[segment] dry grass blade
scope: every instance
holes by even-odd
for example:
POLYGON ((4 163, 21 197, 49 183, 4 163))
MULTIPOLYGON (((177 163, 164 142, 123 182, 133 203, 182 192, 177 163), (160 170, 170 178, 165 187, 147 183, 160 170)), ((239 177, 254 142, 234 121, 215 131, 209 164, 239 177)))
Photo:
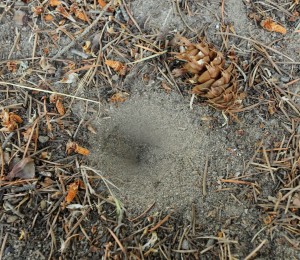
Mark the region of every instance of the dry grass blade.
POLYGON ((268 240, 266 239, 264 239, 251 253, 247 256, 246 256, 245 260, 249 260, 255 257, 258 251, 262 248, 264 244, 266 244, 268 240))

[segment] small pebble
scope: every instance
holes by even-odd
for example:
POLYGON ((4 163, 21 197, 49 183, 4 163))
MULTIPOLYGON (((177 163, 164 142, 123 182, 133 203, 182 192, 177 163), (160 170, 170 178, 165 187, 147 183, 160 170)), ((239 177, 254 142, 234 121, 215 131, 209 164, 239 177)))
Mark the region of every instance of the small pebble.
POLYGON ((40 143, 45 143, 49 141, 49 137, 47 136, 39 136, 39 138, 38 138, 40 143))
POLYGON ((182 249, 184 250, 188 250, 189 248, 189 244, 188 240, 184 239, 182 243, 182 249))
POLYGON ((114 81, 118 81, 119 80, 119 76, 116 74, 114 75, 113 75, 111 79, 114 81))
POLYGON ((40 206, 42 210, 46 208, 47 204, 45 200, 43 200, 40 202, 40 206))
POLYGON ((284 76, 279 79, 284 83, 287 83, 291 80, 289 79, 291 78, 287 77, 284 76))

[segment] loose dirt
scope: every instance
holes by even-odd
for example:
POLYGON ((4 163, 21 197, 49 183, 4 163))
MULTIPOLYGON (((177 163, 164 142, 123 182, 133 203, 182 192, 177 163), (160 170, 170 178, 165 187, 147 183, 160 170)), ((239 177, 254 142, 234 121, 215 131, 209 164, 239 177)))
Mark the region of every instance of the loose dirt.
MULTIPOLYGON (((247 72, 239 77, 240 88, 248 94, 243 102, 245 109, 234 117, 207 106, 197 99, 191 104, 190 86, 178 79, 178 86, 170 83, 171 91, 167 91, 161 87, 168 72, 162 64, 173 66, 170 54, 129 65, 129 72, 123 77, 106 70, 96 75, 89 85, 77 90, 78 83, 66 85, 59 82, 63 76, 63 62, 85 60, 68 51, 57 60, 48 59, 55 69, 55 73, 49 74, 29 69, 33 62, 32 55, 34 47, 37 59, 45 55, 42 49, 49 46, 49 58, 72 41, 68 35, 62 34, 54 45, 50 31, 59 29, 52 24, 38 23, 39 36, 34 44, 32 8, 22 1, 15 1, 15 7, 6 11, 1 5, 0 28, 1 64, 14 60, 19 62, 18 70, 13 73, 2 67, 0 76, 3 80, 43 87, 45 82, 54 90, 100 101, 100 106, 76 100, 71 105, 71 117, 62 118, 62 125, 57 125, 54 132, 63 134, 55 136, 57 143, 60 139, 65 143, 72 138, 89 149, 90 155, 85 158, 76 156, 74 164, 61 170, 61 161, 68 157, 61 143, 53 158, 56 160, 50 170, 56 189, 27 190, 17 193, 5 188, 0 190, 1 207, 0 214, 0 241, 4 246, 0 248, 3 259, 60 259, 100 259, 108 252, 117 259, 124 257, 119 242, 134 256, 142 256, 148 259, 243 259, 261 245, 253 259, 299 259, 298 245, 299 233, 299 207, 290 208, 279 203, 286 183, 293 183, 289 172, 297 179, 297 162, 293 166, 275 167, 289 159, 280 157, 286 150, 278 156, 270 152, 274 147, 296 145, 295 136, 299 135, 298 97, 294 96, 289 99, 296 104, 291 110, 285 99, 276 92, 270 82, 278 82, 279 87, 297 77, 299 70, 299 35, 294 33, 297 21, 291 21, 289 12, 278 10, 273 2, 266 6, 262 1, 224 1, 224 12, 222 12, 222 1, 207 0, 201 1, 136 1, 125 1, 132 15, 140 28, 136 28, 130 19, 120 14, 126 9, 117 10, 122 22, 131 26, 128 35, 136 33, 142 38, 154 40, 148 35, 157 35, 153 45, 170 40, 178 32, 185 31, 188 36, 195 37, 196 32, 226 54, 232 46, 239 60, 240 70, 247 72), (90 182, 98 196, 87 195, 87 189, 80 189, 75 204, 85 204, 83 208, 73 210, 59 206, 65 197, 53 199, 53 193, 67 188, 74 176, 82 178, 79 165, 87 165, 96 169, 115 186, 109 184, 111 195, 102 181, 97 179, 90 182), (259 25, 259 21, 248 17, 253 13, 262 15, 259 19, 269 16, 280 21, 288 30, 288 34, 283 36, 263 30, 259 25), (126 102, 114 104, 108 100, 117 90, 129 93, 126 102), (219 33, 223 17, 228 32, 247 38, 228 37, 219 33), (18 10, 26 13, 21 25, 16 23, 13 17, 18 10), (266 46, 271 44, 266 55, 251 40, 260 41, 266 46), (23 214, 22 218, 7 206, 8 201, 23 214), (114 197, 121 203, 121 214, 115 210, 114 197), (147 231, 158 223, 162 225, 153 233, 147 231), (268 152, 270 167, 262 153, 263 149, 268 152), (287 64, 283 54, 291 56, 294 60, 287 64), (268 60, 274 60, 281 70, 276 70, 268 60), (23 196, 29 201, 25 208, 22 201, 23 196), (166 224, 160 221, 170 214, 166 224), (153 253, 144 253, 153 246, 153 253), (250 75, 253 79, 251 87, 249 81, 250 75), (151 239, 155 240, 153 245, 149 247, 151 239), (88 130, 87 125, 93 127, 93 131, 88 130), (262 65, 256 71, 256 64, 262 65), (65 180, 65 188, 60 188, 65 180)), ((140 43, 135 37, 127 48, 119 47, 110 50, 109 41, 103 41, 107 57, 116 57, 129 61, 119 54, 140 43)), ((80 50, 85 40, 90 40, 104 28, 97 27, 81 42, 76 43, 74 48, 80 50)), ((3 106, 14 104, 14 100, 6 98, 7 85, 2 85, 3 106)), ((289 92, 298 94, 300 88, 298 82, 289 86, 289 92)), ((45 171, 36 173, 40 182, 44 181, 45 171)), ((42 94, 31 93, 41 104, 42 94)), ((284 4, 279 2, 284 10, 288 9, 289 1, 284 4)), ((72 24, 70 31, 74 33, 78 28, 72 24)), ((108 39, 113 40, 115 35, 109 34, 108 39)), ((79 77, 83 78, 86 72, 80 72, 79 77)), ((33 111, 27 113, 22 110, 25 118, 33 111)))

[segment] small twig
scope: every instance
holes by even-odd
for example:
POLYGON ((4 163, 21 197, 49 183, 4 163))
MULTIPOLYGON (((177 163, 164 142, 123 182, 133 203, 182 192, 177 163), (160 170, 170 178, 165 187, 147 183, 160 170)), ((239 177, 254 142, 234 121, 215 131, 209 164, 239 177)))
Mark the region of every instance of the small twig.
POLYGON ((54 55, 53 59, 57 59, 58 58, 72 47, 79 41, 83 38, 89 33, 92 28, 99 24, 100 21, 104 13, 107 11, 111 4, 111 2, 105 6, 98 16, 93 22, 93 23, 88 26, 81 34, 81 35, 78 36, 75 41, 72 41, 55 55, 54 55))
POLYGON ((277 50, 264 44, 250 38, 238 35, 231 33, 227 33, 221 32, 219 33, 215 33, 218 34, 222 34, 230 36, 232 36, 246 40, 250 42, 252 42, 262 46, 265 48, 270 50, 277 54, 281 55, 285 57, 291 61, 294 62, 294 60, 288 56, 277 50))
POLYGON ((255 256, 256 254, 268 240, 266 239, 264 239, 249 255, 245 257, 245 260, 248 260, 255 256))
POLYGON ((141 34, 142 32, 142 30, 141 29, 134 18, 133 17, 126 4, 124 0, 122 0, 123 5, 128 15, 136 27, 140 32, 141 34))
POLYGON ((267 154, 264 146, 262 146, 264 156, 269 170, 272 177, 273 182, 275 183, 275 178, 273 173, 273 169, 272 168, 267 154))
POLYGON ((203 196, 206 196, 207 195, 206 186, 207 175, 208 169, 208 159, 207 157, 205 164, 205 166, 203 176, 202 189, 203 187, 203 196))
POLYGON ((6 243, 8 237, 8 233, 6 233, 4 238, 2 242, 1 240, 2 244, 0 252, 0 260, 2 260, 3 255, 6 243))
POLYGON ((107 229, 115 240, 126 257, 127 253, 126 250, 123 246, 119 239, 118 238, 111 229, 107 228, 107 229))
POLYGON ((68 94, 52 91, 42 89, 31 87, 26 86, 18 84, 7 82, 0 82, 0 84, 13 86, 18 87, 25 89, 41 92, 52 94, 55 94, 67 97, 74 98, 80 100, 87 101, 92 103, 101 104, 101 102, 85 98, 75 96, 68 94))
POLYGON ((257 185, 254 183, 245 181, 232 179, 220 179, 221 182, 229 183, 240 184, 253 186, 251 185, 257 185))
POLYGON ((131 222, 133 222, 145 216, 147 213, 148 212, 152 209, 156 202, 153 202, 143 213, 136 217, 132 219, 127 219, 131 222))
POLYGON ((160 221, 160 222, 150 229, 149 228, 149 232, 152 232, 159 228, 159 227, 167 221, 169 220, 167 219, 169 219, 171 215, 169 214, 164 218, 160 221))

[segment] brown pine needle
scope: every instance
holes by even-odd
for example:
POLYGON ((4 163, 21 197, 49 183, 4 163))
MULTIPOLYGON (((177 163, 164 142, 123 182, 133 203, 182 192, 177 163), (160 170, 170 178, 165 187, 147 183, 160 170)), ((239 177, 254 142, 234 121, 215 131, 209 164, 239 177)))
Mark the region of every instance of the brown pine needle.
POLYGON ((124 254, 125 255, 127 255, 126 249, 125 249, 118 238, 111 229, 107 228, 107 229, 115 240, 124 254))
POLYGON ((251 185, 257 185, 254 183, 245 181, 232 179, 220 179, 221 182, 230 183, 238 184, 251 185))
POLYGON ((167 219, 169 219, 171 215, 169 214, 157 224, 152 228, 148 231, 151 232, 152 232, 159 228, 159 227, 167 221, 169 220, 167 219))

